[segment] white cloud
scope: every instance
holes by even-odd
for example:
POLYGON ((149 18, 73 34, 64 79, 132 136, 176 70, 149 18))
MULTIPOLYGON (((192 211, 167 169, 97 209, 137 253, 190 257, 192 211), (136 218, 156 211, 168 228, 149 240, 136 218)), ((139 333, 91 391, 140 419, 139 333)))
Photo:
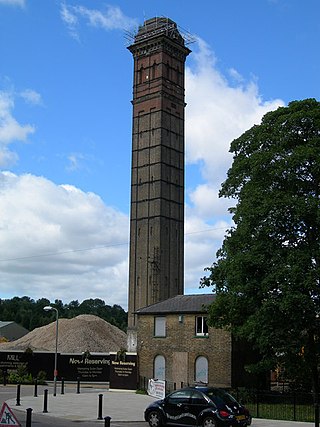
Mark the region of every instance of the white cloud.
POLYGON ((225 176, 226 171, 231 163, 231 158, 228 153, 231 141, 240 135, 254 124, 258 124, 265 113, 283 104, 282 100, 263 101, 258 91, 258 86, 254 80, 250 80, 245 85, 236 70, 232 70, 232 75, 237 77, 238 84, 231 85, 227 78, 217 69, 214 54, 203 40, 199 39, 199 50, 194 54, 194 58, 196 66, 192 69, 187 66, 186 75, 186 96, 187 100, 186 121, 187 149, 187 162, 192 163, 203 162, 202 175, 211 183, 221 183, 225 176))
POLYGON ((83 161, 87 158, 81 153, 70 153, 72 154, 68 155, 67 159, 69 163, 67 167, 66 168, 67 171, 72 172, 78 170, 83 169, 83 161))
POLYGON ((220 200, 218 195, 219 191, 218 187, 206 183, 198 185, 193 191, 190 191, 190 200, 192 204, 193 208, 193 215, 196 213, 198 217, 207 220, 211 220, 218 217, 226 215, 227 210, 231 203, 227 200, 220 200))
POLYGON ((208 45, 198 37, 195 51, 192 55, 193 66, 186 66, 186 152, 187 164, 197 164, 201 173, 203 182, 194 188, 187 189, 188 201, 186 220, 186 228, 187 232, 185 254, 185 288, 187 292, 193 291, 198 288, 200 277, 204 275, 204 268, 210 266, 215 258, 216 252, 221 246, 225 230, 231 226, 231 218, 226 209, 235 203, 231 200, 219 199, 218 194, 222 183, 226 178, 227 171, 232 163, 232 157, 229 152, 230 142, 255 124, 260 123, 262 116, 267 112, 285 104, 280 100, 264 101, 260 95, 256 79, 252 78, 248 81, 233 68, 228 69, 225 76, 218 68, 214 53, 208 45), (212 229, 217 231, 207 231, 197 234, 192 231, 212 229))
POLYGON ((76 15, 71 9, 72 8, 68 6, 64 3, 61 3, 61 7, 60 12, 61 18, 66 25, 69 31, 69 33, 74 39, 79 40, 78 31, 78 23, 79 25, 78 19, 76 15))
POLYGON ((245 82, 245 80, 241 74, 235 69, 234 68, 230 68, 228 71, 228 73, 230 77, 235 83, 239 85, 245 82))
POLYGON ((129 17, 125 16, 119 7, 115 6, 108 5, 104 13, 98 10, 90 9, 86 8, 82 6, 75 7, 75 11, 81 16, 86 19, 89 24, 95 27, 102 28, 106 30, 122 29, 126 29, 136 25, 136 21, 129 17))
POLYGON ((82 6, 73 6, 66 3, 61 3, 61 17, 67 26, 72 37, 79 40, 79 35, 78 28, 82 19, 86 24, 97 28, 101 28, 107 31, 114 30, 123 30, 138 26, 136 20, 125 15, 118 6, 107 5, 104 11, 101 11, 96 9, 92 9, 82 6))
POLYGON ((57 298, 67 302, 75 299, 100 298, 111 304, 119 304, 125 308, 127 301, 128 217, 112 208, 106 206, 98 196, 92 193, 85 193, 75 187, 67 185, 59 186, 44 178, 31 175, 18 176, 8 172, 1 172, 0 177, 0 234, 1 272, 0 284, 3 296, 7 294, 11 297, 13 288, 16 295, 27 295, 35 299, 43 297, 53 300, 57 298))
POLYGON ((28 104, 37 105, 41 105, 43 104, 41 94, 31 89, 26 89, 20 93, 20 95, 28 104))
MULTIPOLYGON (((204 221, 198 216, 193 216, 187 214, 187 218, 185 222, 185 293, 195 293, 199 292, 200 278, 205 275, 204 269, 212 264, 215 258, 215 253, 218 250, 225 235, 225 231, 230 228, 230 224, 225 219, 215 220, 213 225, 210 225, 204 221)), ((210 292, 207 288, 204 292, 210 292)))
POLYGON ((1 146, 1 143, 0 145, 0 167, 9 166, 14 165, 18 160, 18 155, 15 153, 9 150, 8 149, 6 146, 1 146))
POLYGON ((0 92, 0 166, 3 167, 7 166, 15 162, 18 158, 17 154, 10 151, 8 147, 10 144, 16 141, 26 141, 29 135, 35 132, 35 127, 29 124, 21 125, 14 117, 12 112, 14 108, 14 98, 12 94, 8 92, 0 92))

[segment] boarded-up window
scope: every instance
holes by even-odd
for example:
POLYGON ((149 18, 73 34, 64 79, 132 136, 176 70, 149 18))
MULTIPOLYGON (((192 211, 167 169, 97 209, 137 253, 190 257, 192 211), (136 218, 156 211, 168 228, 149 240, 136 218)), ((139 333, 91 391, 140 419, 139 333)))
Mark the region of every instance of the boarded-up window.
POLYGON ((157 316, 156 318, 155 316, 154 331, 154 336, 157 337, 165 337, 166 335, 166 318, 162 316, 157 316))

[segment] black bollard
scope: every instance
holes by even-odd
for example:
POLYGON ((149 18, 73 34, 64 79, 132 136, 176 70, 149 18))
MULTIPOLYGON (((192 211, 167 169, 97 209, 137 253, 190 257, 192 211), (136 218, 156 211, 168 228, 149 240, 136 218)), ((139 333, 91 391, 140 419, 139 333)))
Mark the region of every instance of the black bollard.
POLYGON ((104 418, 105 422, 105 427, 110 427, 110 425, 111 417, 109 416, 107 416, 104 418))
POLYGON ((81 393, 80 392, 80 377, 77 377, 77 394, 81 393))
POLYGON ((44 398, 43 413, 47 413, 48 411, 48 389, 45 389, 44 392, 44 398))
POLYGON ((18 384, 17 387, 16 405, 17 406, 21 406, 20 402, 21 388, 21 384, 18 384))
POLYGON ((6 386, 7 384, 7 370, 5 369, 3 369, 3 385, 6 386))
POLYGON ((64 394, 64 379, 62 376, 61 381, 61 394, 64 394))
POLYGON ((30 427, 32 426, 31 421, 32 423, 32 408, 27 408, 26 411, 27 411, 26 422, 26 427, 30 427))
POLYGON ((99 394, 98 409, 98 420, 102 420, 103 419, 102 416, 102 404, 103 394, 99 394))
POLYGON ((37 392, 37 388, 38 384, 37 379, 35 379, 34 386, 34 397, 38 397, 37 392))

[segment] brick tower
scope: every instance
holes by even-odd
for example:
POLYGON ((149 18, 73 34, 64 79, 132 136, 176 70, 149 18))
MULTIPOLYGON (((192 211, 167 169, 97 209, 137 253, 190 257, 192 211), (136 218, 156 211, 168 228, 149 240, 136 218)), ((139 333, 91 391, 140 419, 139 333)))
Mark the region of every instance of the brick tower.
POLYGON ((136 339, 136 317, 133 313, 138 309, 183 293, 184 289, 184 159, 185 155, 184 140, 184 120, 185 98, 184 78, 185 60, 190 51, 185 45, 184 39, 178 31, 176 23, 167 18, 152 18, 144 22, 135 36, 133 44, 128 47, 134 58, 132 158, 130 236, 128 319, 128 351, 135 351, 136 339))

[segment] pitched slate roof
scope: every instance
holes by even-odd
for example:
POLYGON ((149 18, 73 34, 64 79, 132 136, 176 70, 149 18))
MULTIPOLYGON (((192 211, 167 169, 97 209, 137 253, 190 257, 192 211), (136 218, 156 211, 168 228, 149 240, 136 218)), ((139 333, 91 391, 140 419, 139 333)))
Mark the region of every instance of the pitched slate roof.
POLYGON ((10 341, 16 340, 29 332, 27 329, 13 321, 0 321, 0 336, 6 338, 10 341))
POLYGON ((0 321, 0 328, 2 328, 9 325, 15 323, 12 321, 0 321))
POLYGON ((135 313, 139 315, 152 314, 187 313, 201 313, 206 311, 205 307, 211 304, 215 300, 215 295, 211 293, 211 294, 184 295, 179 295, 160 302, 137 310, 135 313))

